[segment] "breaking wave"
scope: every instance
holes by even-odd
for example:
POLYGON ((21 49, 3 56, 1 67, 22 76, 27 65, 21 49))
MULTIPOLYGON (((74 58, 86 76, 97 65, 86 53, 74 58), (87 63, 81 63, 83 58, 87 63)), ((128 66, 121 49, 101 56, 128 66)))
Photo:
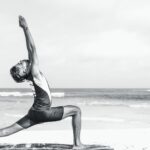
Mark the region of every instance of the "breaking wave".
MULTIPOLYGON (((31 92, 16 92, 18 91, 14 92, 7 92, 3 91, 5 92, 0 92, 0 96, 5 97, 11 96, 18 97, 29 96, 33 96, 33 93, 31 92)), ((64 97, 65 95, 65 93, 61 92, 53 92, 55 93, 51 93, 52 97, 64 97)))
POLYGON ((15 96, 19 97, 26 96, 32 96, 34 94, 31 92, 0 92, 0 96, 5 96, 3 97, 11 96, 15 96))

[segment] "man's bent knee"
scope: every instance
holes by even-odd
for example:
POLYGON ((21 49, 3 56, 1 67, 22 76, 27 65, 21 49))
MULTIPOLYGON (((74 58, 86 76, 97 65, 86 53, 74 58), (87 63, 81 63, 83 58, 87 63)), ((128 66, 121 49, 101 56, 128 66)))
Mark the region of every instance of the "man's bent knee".
POLYGON ((75 111, 76 113, 81 115, 81 109, 79 107, 75 106, 75 111))
POLYGON ((63 118, 70 117, 68 116, 73 116, 79 114, 77 115, 81 115, 81 109, 79 107, 71 105, 67 105, 69 106, 64 106, 64 113, 63 118))

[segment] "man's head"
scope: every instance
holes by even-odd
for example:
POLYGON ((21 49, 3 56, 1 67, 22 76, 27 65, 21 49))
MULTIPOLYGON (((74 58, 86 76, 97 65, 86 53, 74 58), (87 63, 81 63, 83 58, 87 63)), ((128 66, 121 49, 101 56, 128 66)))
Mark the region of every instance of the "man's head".
POLYGON ((23 82, 23 81, 27 80, 30 74, 30 66, 29 68, 30 64, 29 60, 22 60, 20 61, 14 66, 10 69, 10 73, 12 77, 15 81, 19 83, 19 82, 23 82))

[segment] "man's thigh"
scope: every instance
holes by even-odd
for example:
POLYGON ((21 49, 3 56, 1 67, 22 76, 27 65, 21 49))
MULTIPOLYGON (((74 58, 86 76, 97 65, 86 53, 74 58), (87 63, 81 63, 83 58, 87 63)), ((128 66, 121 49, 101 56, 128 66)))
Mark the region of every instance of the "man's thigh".
POLYGON ((76 114, 79 112, 80 112, 80 108, 76 106, 71 105, 67 105, 65 106, 64 107, 64 113, 62 118, 64 119, 64 118, 75 115, 76 114))

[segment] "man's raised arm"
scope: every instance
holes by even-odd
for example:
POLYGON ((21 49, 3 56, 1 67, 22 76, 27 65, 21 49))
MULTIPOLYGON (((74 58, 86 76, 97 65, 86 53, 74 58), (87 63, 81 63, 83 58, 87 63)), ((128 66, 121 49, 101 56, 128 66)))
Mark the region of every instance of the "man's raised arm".
POLYGON ((21 26, 23 30, 25 35, 26 43, 28 52, 28 56, 31 64, 31 70, 32 74, 36 76, 37 75, 39 74, 39 63, 36 51, 36 49, 33 38, 32 37, 27 24, 25 18, 21 16, 19 16, 19 22, 20 28, 21 26))

